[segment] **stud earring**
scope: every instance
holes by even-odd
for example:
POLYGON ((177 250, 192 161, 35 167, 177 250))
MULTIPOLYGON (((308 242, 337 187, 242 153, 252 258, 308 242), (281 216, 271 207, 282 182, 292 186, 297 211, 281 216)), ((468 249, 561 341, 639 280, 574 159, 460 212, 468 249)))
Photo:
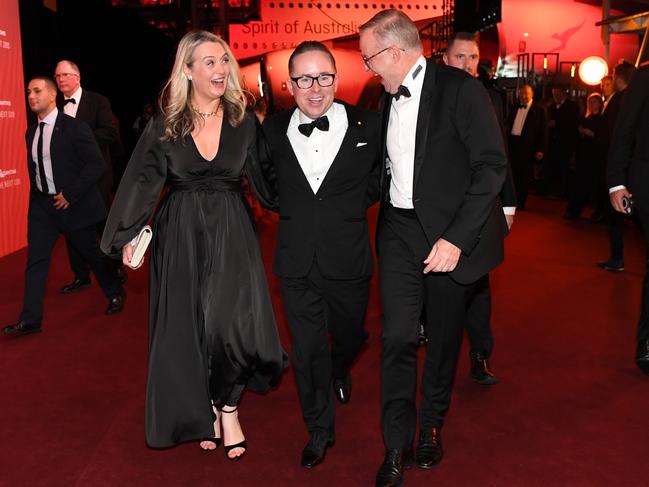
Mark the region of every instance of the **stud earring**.
POLYGON ((188 75, 187 78, 189 81, 193 81, 191 80, 193 79, 191 75, 188 75))

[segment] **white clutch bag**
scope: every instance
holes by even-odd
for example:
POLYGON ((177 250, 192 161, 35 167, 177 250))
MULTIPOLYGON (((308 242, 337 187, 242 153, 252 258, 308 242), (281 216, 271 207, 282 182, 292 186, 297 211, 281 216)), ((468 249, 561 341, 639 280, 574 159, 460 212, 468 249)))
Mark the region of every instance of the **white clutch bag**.
POLYGON ((152 238, 152 230, 149 225, 145 225, 131 243, 134 247, 133 253, 130 265, 131 268, 136 269, 141 265, 145 254, 148 247, 152 238))

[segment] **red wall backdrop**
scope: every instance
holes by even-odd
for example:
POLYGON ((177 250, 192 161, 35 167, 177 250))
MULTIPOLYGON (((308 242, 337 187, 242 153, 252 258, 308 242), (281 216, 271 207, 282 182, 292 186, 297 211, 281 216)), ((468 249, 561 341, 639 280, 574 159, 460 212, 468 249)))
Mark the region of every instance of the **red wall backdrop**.
POLYGON ((0 5, 0 257, 26 246, 26 227, 29 191, 29 180, 26 162, 26 151, 24 137, 26 122, 23 71, 20 32, 18 0, 1 0, 0 5))

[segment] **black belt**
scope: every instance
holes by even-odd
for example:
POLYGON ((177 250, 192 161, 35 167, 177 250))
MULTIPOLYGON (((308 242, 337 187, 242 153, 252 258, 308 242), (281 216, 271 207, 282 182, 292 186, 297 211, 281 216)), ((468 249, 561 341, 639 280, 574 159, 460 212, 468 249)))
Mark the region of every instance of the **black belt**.
POLYGON ((241 178, 233 179, 228 179, 213 177, 207 177, 193 180, 188 180, 170 181, 170 187, 172 191, 188 192, 199 191, 233 192, 242 192, 242 182, 241 178))

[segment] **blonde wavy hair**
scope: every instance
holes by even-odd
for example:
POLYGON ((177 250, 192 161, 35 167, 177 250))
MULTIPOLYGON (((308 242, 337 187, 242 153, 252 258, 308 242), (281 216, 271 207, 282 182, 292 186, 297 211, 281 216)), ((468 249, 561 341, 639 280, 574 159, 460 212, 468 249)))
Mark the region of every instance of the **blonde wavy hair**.
POLYGON ((187 78, 183 71, 184 66, 191 67, 194 61, 194 53, 197 47, 205 42, 217 43, 223 48, 229 59, 230 71, 226 88, 221 100, 225 115, 232 126, 238 126, 243 120, 251 95, 243 86, 239 67, 227 43, 215 34, 201 30, 188 32, 181 40, 178 46, 171 74, 162 91, 159 100, 159 105, 164 118, 165 131, 162 140, 173 141, 191 134, 194 129, 197 118, 190 105, 192 90, 192 83, 187 78))

